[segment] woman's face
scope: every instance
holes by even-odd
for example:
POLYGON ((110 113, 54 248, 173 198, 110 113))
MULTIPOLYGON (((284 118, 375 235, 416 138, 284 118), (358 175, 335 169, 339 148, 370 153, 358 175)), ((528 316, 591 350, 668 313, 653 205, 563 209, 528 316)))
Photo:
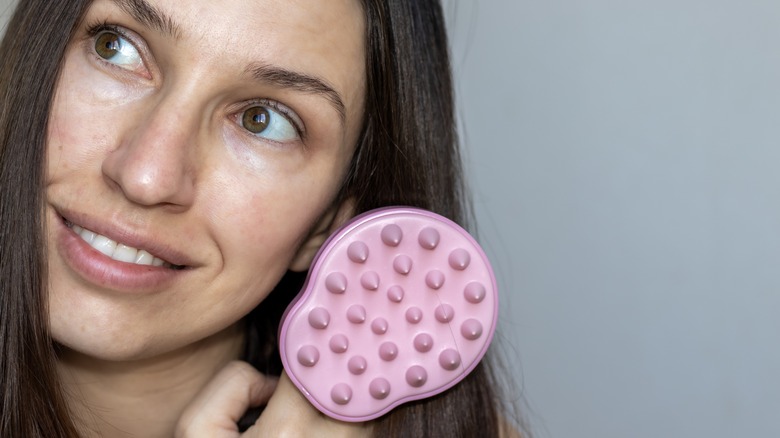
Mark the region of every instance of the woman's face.
POLYGON ((362 120, 364 88, 364 23, 360 2, 353 0, 304 1, 266 0, 230 0, 215 2, 172 0, 96 0, 68 47, 51 114, 48 142, 47 209, 51 325, 56 340, 73 349, 99 358, 121 360, 144 358, 181 348, 230 326, 260 302, 288 268, 304 269, 312 254, 313 230, 325 230, 336 208, 332 201, 346 172, 362 120))

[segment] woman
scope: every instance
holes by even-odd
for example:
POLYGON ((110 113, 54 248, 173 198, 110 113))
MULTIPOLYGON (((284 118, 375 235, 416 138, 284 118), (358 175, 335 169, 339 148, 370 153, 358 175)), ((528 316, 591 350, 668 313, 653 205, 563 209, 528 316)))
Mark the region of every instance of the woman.
POLYGON ((421 1, 351 0, 299 3, 270 0, 213 2, 149 0, 21 1, 0 48, 2 93, 0 130, 0 264, 1 436, 240 436, 236 424, 250 407, 266 406, 256 423, 243 436, 315 433, 319 436, 496 436, 500 433, 494 383, 483 365, 460 384, 438 397, 405 405, 371 424, 345 424, 321 416, 304 400, 280 369, 275 336, 281 313, 300 287, 302 276, 324 239, 349 217, 377 206, 400 204, 423 207, 460 221, 464 219, 445 32, 439 4, 421 1))

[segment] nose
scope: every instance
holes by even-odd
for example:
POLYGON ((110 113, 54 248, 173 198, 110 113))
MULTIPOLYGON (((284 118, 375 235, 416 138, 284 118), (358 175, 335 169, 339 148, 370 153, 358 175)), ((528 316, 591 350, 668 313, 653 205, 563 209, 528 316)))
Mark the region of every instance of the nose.
POLYGON ((140 110, 137 123, 129 123, 126 129, 116 138, 117 146, 108 153, 102 164, 102 172, 112 186, 119 189, 129 201, 143 206, 170 205, 186 208, 191 204, 195 195, 195 170, 193 160, 195 152, 194 148, 198 129, 196 115, 191 112, 181 110, 182 105, 170 100, 160 100, 152 109, 140 110))

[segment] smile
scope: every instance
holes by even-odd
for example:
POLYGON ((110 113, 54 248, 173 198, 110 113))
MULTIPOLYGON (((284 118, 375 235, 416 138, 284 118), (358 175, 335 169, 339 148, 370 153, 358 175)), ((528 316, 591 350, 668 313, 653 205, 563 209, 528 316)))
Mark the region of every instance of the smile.
POLYGON ((175 265, 153 255, 147 251, 135 248, 129 246, 115 241, 105 236, 96 233, 66 220, 65 225, 76 233, 79 237, 93 248, 98 251, 114 260, 131 264, 170 268, 173 269, 183 269, 182 266, 175 265))

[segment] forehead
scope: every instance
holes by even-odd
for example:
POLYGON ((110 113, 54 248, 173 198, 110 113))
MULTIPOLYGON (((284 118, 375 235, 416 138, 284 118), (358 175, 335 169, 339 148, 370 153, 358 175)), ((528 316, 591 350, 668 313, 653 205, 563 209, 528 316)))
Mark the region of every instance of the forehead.
MULTIPOLYGON (((177 22, 176 29, 183 38, 198 41, 240 58, 248 56, 253 58, 266 57, 291 66, 306 67, 321 70, 341 70, 340 66, 349 58, 362 57, 364 27, 362 9, 356 0, 311 0, 301 1, 279 0, 222 0, 218 1, 186 0, 144 0, 150 5, 154 6, 177 22)), ((121 3, 136 3, 131 0, 122 0, 121 3)))

